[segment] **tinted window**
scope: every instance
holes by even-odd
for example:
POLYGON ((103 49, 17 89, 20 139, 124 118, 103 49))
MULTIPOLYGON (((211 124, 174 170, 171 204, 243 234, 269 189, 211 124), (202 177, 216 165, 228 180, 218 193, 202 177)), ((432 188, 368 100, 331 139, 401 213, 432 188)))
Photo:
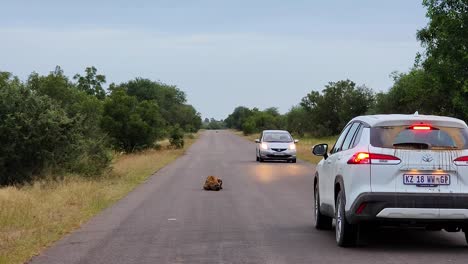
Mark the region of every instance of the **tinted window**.
POLYGON ((263 135, 263 139, 262 137, 263 142, 291 142, 293 141, 292 138, 288 132, 264 132, 263 135))
POLYGON ((353 140, 357 130, 358 130, 360 124, 358 123, 353 123, 344 141, 342 146, 342 150, 346 150, 349 149, 352 142, 352 140, 353 140))
POLYGON ((341 133, 334 146, 330 153, 332 154, 337 152, 340 151, 342 144, 351 126, 349 125, 347 126, 346 126, 342 133, 341 133))
POLYGON ((464 128, 442 127, 435 127, 430 130, 414 130, 407 126, 389 126, 385 127, 377 127, 371 128, 371 144, 376 147, 407 149, 468 149, 468 129, 464 128))
POLYGON ((354 148, 360 141, 363 130, 365 126, 362 124, 361 124, 358 129, 358 130, 355 135, 352 143, 351 144, 353 145, 348 148, 354 148))

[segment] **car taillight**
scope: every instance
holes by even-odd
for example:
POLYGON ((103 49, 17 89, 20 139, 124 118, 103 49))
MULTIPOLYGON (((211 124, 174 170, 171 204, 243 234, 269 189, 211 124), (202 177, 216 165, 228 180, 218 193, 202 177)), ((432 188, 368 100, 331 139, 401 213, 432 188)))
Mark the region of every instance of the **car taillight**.
POLYGON ((413 125, 408 128, 408 129, 421 131, 438 130, 438 128, 436 128, 430 125, 424 124, 415 124, 417 125, 413 125))
POLYGON ((455 165, 462 166, 468 166, 468 156, 462 156, 457 158, 453 161, 455 165))
POLYGON ((429 126, 422 126, 414 125, 416 126, 412 126, 411 129, 416 130, 431 130, 431 127, 429 126))
POLYGON ((393 165, 398 164, 402 161, 400 159, 394 156, 384 154, 380 154, 363 152, 359 152, 355 154, 348 160, 347 164, 374 164, 389 165, 393 165))

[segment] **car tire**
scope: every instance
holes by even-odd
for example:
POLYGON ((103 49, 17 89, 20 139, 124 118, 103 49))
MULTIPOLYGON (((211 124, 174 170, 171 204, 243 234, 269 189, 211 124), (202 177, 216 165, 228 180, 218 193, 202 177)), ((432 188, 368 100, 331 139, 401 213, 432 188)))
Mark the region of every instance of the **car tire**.
POLYGON ((465 229, 464 232, 466 241, 468 244, 468 229, 465 229))
POLYGON ((259 157, 257 155, 256 157, 256 161, 258 162, 259 161, 259 157))
POLYGON ((264 159, 260 157, 259 158, 259 162, 264 162, 264 159))
POLYGON ((296 159, 294 159, 290 162, 295 163, 297 162, 296 159))
POLYGON ((336 231, 335 229, 336 237, 336 241, 338 246, 343 247, 351 247, 356 245, 358 234, 358 230, 357 225, 353 225, 347 222, 345 215, 345 196, 343 191, 340 191, 337 196, 335 209, 336 231))
POLYGON ((319 192, 318 183, 317 183, 314 190, 314 204, 315 214, 314 212, 315 218, 315 228, 319 230, 328 230, 332 229, 332 223, 333 219, 334 218, 323 215, 320 211, 320 197, 319 192))

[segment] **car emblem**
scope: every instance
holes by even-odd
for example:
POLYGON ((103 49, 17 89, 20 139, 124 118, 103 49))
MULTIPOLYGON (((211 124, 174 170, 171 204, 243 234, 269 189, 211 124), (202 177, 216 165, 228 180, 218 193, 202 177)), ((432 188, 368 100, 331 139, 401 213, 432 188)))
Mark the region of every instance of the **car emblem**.
POLYGON ((427 154, 425 154, 424 156, 423 154, 422 161, 427 162, 431 162, 433 161, 433 157, 431 155, 427 154))

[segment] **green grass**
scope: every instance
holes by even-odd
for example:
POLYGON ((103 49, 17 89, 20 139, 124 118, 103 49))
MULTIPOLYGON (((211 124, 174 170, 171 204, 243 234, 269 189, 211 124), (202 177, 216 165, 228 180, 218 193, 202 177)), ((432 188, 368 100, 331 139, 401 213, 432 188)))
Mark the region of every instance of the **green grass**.
MULTIPOLYGON (((311 151, 312 147, 317 144, 324 143, 328 144, 330 149, 336 141, 337 136, 324 137, 314 137, 306 136, 304 137, 297 137, 294 139, 299 139, 299 143, 296 144, 297 150, 297 157, 302 160, 307 161, 311 163, 316 164, 322 159, 322 157, 314 156, 311 151)), ((259 138, 259 133, 249 135, 245 135, 240 131, 231 130, 232 132, 249 140, 252 141, 259 138)))
POLYGON ((38 181, 32 185, 20 187, 8 187, 0 188, 0 263, 23 263, 68 233, 72 231, 98 213, 123 197, 155 172, 168 164, 184 153, 187 148, 197 139, 185 138, 186 146, 182 149, 166 149, 168 142, 162 142, 163 149, 159 150, 150 150, 140 153, 117 156, 112 165, 112 170, 103 176, 92 179, 88 179, 74 175, 69 175, 60 181, 48 180, 38 181))

